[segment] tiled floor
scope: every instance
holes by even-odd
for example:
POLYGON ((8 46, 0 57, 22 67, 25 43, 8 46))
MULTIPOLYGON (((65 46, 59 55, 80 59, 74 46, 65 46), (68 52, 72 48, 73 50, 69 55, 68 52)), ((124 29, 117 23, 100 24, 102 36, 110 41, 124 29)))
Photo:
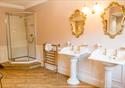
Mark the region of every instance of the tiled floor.
POLYGON ((7 70, 3 69, 0 71, 4 74, 4 78, 2 79, 3 87, 4 88, 97 88, 93 86, 86 83, 80 83, 79 85, 73 86, 67 84, 67 79, 68 77, 64 75, 57 73, 56 73, 52 71, 41 68, 36 68, 38 69, 24 70, 7 70))

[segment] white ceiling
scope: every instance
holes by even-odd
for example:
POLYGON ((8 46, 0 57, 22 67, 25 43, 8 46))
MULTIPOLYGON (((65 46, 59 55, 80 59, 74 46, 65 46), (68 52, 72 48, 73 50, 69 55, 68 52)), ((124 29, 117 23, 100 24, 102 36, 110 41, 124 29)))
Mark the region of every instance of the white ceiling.
POLYGON ((43 3, 49 0, 0 0, 0 6, 7 7, 16 8, 20 9, 24 9, 37 5, 41 3, 43 3))

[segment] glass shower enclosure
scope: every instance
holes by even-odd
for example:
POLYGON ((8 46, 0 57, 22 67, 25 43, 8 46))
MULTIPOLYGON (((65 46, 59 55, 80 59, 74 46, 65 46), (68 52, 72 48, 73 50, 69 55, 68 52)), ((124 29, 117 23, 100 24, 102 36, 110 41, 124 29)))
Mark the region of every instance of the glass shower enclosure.
POLYGON ((7 13, 6 15, 7 21, 6 19, 7 27, 6 35, 7 39, 7 45, 8 57, 9 61, 18 62, 22 62, 31 61, 36 59, 36 45, 35 28, 35 22, 34 17, 35 17, 33 13, 29 12, 15 12, 11 13, 7 13))

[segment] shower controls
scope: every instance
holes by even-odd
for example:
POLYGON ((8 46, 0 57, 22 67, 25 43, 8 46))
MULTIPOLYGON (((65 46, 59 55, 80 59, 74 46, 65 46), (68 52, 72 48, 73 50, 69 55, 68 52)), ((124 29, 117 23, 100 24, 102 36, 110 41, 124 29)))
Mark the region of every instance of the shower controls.
POLYGON ((28 40, 29 43, 32 43, 34 40, 34 35, 32 34, 30 34, 28 40))

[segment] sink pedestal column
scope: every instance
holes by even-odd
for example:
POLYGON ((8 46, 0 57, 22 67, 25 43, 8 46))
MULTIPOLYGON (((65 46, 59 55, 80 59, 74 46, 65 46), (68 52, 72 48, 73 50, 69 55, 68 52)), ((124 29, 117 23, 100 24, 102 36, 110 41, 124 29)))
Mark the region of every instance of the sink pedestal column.
POLYGON ((113 67, 109 67, 105 66, 104 70, 105 68, 105 83, 104 88, 112 88, 112 73, 113 67))
POLYGON ((75 85, 80 83, 77 77, 77 64, 78 58, 77 57, 73 57, 69 60, 71 60, 71 66, 70 70, 71 68, 70 73, 70 78, 67 80, 68 84, 75 85))

